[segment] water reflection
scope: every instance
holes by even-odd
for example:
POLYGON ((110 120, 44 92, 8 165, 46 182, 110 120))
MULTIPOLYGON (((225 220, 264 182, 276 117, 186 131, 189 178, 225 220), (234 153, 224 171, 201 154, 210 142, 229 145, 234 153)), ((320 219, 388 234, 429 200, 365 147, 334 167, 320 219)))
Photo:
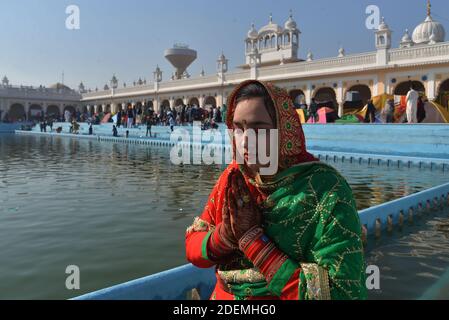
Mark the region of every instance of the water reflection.
MULTIPOLYGON (((440 280, 443 274, 449 270, 449 248, 447 240, 449 236, 449 210, 447 210, 420 219, 415 226, 407 227, 404 232, 398 232, 392 236, 386 236, 373 247, 369 247, 366 259, 368 265, 377 265, 380 269, 380 290, 371 290, 368 295, 372 299, 418 299, 435 283, 440 280)), ((449 299, 449 292, 438 297, 441 299, 449 299)), ((449 283, 445 284, 449 290, 449 283)))

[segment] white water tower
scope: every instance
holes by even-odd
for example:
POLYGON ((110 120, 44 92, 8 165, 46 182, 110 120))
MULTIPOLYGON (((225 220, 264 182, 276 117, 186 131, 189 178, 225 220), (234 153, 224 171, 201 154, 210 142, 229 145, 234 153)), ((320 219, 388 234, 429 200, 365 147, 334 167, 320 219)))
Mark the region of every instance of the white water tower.
POLYGON ((195 50, 189 49, 188 45, 184 44, 177 43, 170 49, 166 49, 164 53, 165 58, 176 68, 175 75, 175 79, 182 79, 186 74, 187 76, 186 69, 191 63, 196 60, 197 56, 197 52, 195 50))

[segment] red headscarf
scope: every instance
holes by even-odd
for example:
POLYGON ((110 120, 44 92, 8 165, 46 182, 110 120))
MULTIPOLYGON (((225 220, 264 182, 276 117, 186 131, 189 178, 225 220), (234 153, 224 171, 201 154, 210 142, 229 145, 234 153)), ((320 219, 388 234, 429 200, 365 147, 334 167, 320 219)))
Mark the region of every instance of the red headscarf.
MULTIPOLYGON (((304 135, 299 117, 294 107, 293 101, 289 95, 285 90, 273 85, 272 83, 253 80, 248 80, 243 82, 235 88, 228 98, 228 102, 229 106, 226 115, 226 124, 229 129, 234 129, 233 124, 233 117, 236 106, 235 99, 241 89, 250 84, 255 83, 262 85, 268 92, 273 102, 275 108, 277 121, 276 127, 279 133, 279 139, 278 143, 279 151, 279 164, 280 170, 286 169, 297 164, 314 161, 318 161, 314 156, 307 152, 304 135)), ((234 154, 235 152, 235 143, 233 143, 234 154)))

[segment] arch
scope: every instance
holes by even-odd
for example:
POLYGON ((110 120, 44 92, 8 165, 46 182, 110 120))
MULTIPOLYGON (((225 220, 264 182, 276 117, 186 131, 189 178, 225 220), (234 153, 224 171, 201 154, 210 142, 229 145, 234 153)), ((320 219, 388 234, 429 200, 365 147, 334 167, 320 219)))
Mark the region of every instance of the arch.
POLYGON ((47 114, 48 116, 59 117, 60 115, 60 110, 58 106, 56 105, 49 105, 47 108, 47 114))
POLYGON ((410 90, 411 86, 417 91, 424 93, 426 92, 425 87, 422 82, 418 81, 410 81, 412 80, 408 81, 402 82, 397 85, 396 86, 394 90, 394 95, 399 95, 403 96, 407 95, 408 91, 410 90))
POLYGON ((41 118, 44 114, 42 106, 38 104, 31 104, 29 108, 28 117, 29 120, 36 120, 41 118))
POLYGON ((204 106, 211 106, 216 107, 217 105, 215 97, 211 96, 209 96, 205 98, 204 102, 204 106))
POLYGON ((191 99, 190 97, 188 104, 192 106, 194 105, 199 106, 199 102, 198 98, 194 97, 192 97, 191 99))
POLYGON ((305 97, 305 95, 303 91, 299 89, 294 89, 289 92, 289 94, 296 107, 300 107, 302 105, 306 104, 305 97))
POLYGON ((82 106, 82 113, 86 114, 87 112, 88 114, 88 110, 87 105, 83 105, 85 106, 82 106))
POLYGON ((9 111, 8 117, 11 122, 22 121, 26 121, 25 107, 21 104, 19 103, 15 103, 10 106, 9 111))
POLYGON ((290 41, 290 34, 288 33, 287 32, 284 36, 284 45, 289 45, 290 41))
POLYGON ((163 100, 161 104, 161 108, 160 113, 163 114, 169 111, 170 109, 170 104, 169 100, 163 100))
POLYGON ((146 101, 145 105, 144 106, 144 110, 145 112, 151 109, 152 110, 154 110, 154 106, 153 101, 146 101))
POLYGON ((445 79, 439 86, 438 91, 437 102, 444 107, 449 110, 449 79, 445 79))
POLYGON ((106 113, 110 113, 111 111, 111 105, 109 104, 108 103, 105 107, 104 113, 105 112, 106 113))
POLYGON ((349 107, 361 107, 365 106, 372 96, 371 90, 369 86, 365 84, 358 84, 350 87, 346 92, 344 98, 347 103, 349 107), (347 98, 347 93, 353 91, 358 92, 360 98, 361 99, 353 102, 347 101, 346 101, 348 97, 347 98))
POLYGON ((271 37, 270 44, 271 48, 277 47, 276 46, 276 39, 275 35, 272 35, 271 37))
POLYGON ((270 39, 269 35, 266 35, 264 39, 264 48, 269 48, 270 40, 270 39))
POLYGON ((64 112, 67 110, 72 114, 76 111, 74 107, 69 105, 70 106, 65 106, 64 108, 64 112))
POLYGON ((385 36, 381 35, 380 37, 379 35, 378 41, 378 45, 385 45, 385 36))
POLYGON ((313 97, 315 98, 317 104, 323 106, 327 106, 336 109, 337 105, 338 105, 337 102, 335 90, 330 87, 322 87, 316 91, 313 97))
POLYGON ((176 107, 183 106, 184 104, 183 99, 179 98, 177 100, 176 98, 175 105, 176 107))

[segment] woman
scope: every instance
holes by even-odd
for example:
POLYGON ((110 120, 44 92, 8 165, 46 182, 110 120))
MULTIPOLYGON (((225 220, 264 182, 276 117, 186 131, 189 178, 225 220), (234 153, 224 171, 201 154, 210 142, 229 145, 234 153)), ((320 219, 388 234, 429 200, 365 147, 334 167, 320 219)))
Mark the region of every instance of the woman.
POLYGON ((394 121, 394 113, 395 109, 394 100, 389 98, 383 110, 383 114, 385 118, 385 122, 388 123, 393 123, 394 121))
POLYGON ((418 98, 417 111, 417 117, 418 123, 422 123, 426 117, 426 113, 424 103, 422 97, 420 97, 418 98))
POLYGON ((303 131, 292 102, 287 92, 270 84, 251 80, 240 84, 230 95, 227 122, 228 129, 239 129, 233 136, 234 160, 223 173, 211 193, 202 215, 186 231, 186 247, 187 259, 196 266, 203 268, 216 267, 217 283, 211 298, 220 300, 237 299, 362 299, 366 297, 364 261, 360 222, 350 187, 342 176, 334 168, 321 163, 306 151, 303 131), (260 138, 256 143, 258 147, 266 142, 269 155, 275 146, 279 149, 277 173, 270 176, 261 176, 263 165, 258 161, 249 161, 251 151, 248 147, 248 132, 252 129, 258 132, 262 129, 279 129, 278 146, 272 145, 260 138), (237 164, 239 157, 244 157, 244 164, 237 164))

